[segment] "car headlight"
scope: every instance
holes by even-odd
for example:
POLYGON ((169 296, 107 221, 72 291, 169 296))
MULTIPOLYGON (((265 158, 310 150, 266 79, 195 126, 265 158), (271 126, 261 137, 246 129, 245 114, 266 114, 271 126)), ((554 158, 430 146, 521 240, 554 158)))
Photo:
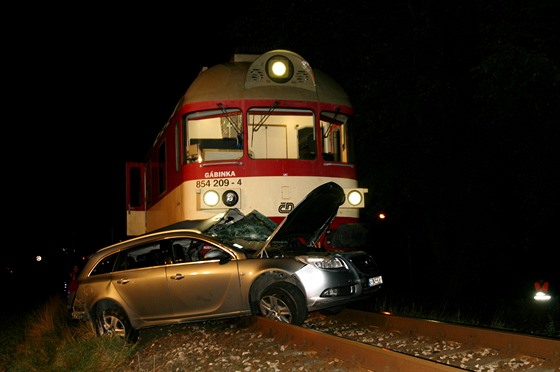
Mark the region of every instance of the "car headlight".
POLYGON ((315 256, 299 256, 295 259, 306 264, 313 265, 320 269, 348 269, 348 268, 344 261, 334 256, 321 257, 315 256))

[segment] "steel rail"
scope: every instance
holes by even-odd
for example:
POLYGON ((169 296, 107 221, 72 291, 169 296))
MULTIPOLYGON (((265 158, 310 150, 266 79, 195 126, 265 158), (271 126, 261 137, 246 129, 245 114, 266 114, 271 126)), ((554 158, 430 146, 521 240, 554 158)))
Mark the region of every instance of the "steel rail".
POLYGON ((445 371, 468 370, 478 371, 489 370, 506 370, 512 366, 519 370, 529 369, 543 371, 560 371, 560 339, 521 334, 505 331, 461 325, 431 320, 374 313, 347 309, 338 314, 327 316, 315 313, 309 315, 308 320, 300 327, 274 321, 261 317, 251 317, 250 323, 254 330, 260 332, 281 342, 288 341, 297 344, 298 348, 313 350, 320 355, 339 358, 361 368, 386 371, 445 371), (440 344, 454 345, 448 351, 432 346, 440 344), (360 341, 367 338, 377 340, 374 342, 360 341), (352 334, 360 334, 362 337, 353 337, 352 334))
POLYGON ((311 349, 324 356, 336 357, 349 362, 359 367, 380 371, 415 371, 419 372, 442 371, 456 371, 461 369, 454 366, 445 365, 424 359, 366 344, 280 322, 261 317, 252 317, 252 327, 257 331, 268 337, 274 338, 278 342, 292 342, 298 344, 298 347, 311 349))

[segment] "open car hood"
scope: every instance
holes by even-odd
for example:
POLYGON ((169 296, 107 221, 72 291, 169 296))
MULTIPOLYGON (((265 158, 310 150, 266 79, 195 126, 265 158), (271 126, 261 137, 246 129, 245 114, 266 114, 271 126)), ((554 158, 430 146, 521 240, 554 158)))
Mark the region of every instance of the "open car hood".
POLYGON ((337 184, 333 182, 328 182, 312 190, 276 228, 268 238, 256 255, 261 255, 273 242, 284 241, 299 240, 299 243, 309 247, 316 247, 318 241, 323 234, 328 228, 338 212, 338 208, 345 202, 344 190, 337 184))
POLYGON ((226 212, 205 220, 192 220, 182 221, 166 227, 159 230, 167 230, 184 228, 197 230, 217 237, 222 240, 232 243, 242 242, 244 247, 254 251, 256 256, 260 255, 272 244, 279 242, 295 242, 299 245, 307 247, 317 247, 317 242, 328 228, 335 217, 339 208, 345 201, 344 191, 339 185, 333 182, 328 182, 314 189, 291 211, 281 223, 277 225, 271 220, 257 211, 253 211, 246 216, 237 209, 230 209, 226 212))

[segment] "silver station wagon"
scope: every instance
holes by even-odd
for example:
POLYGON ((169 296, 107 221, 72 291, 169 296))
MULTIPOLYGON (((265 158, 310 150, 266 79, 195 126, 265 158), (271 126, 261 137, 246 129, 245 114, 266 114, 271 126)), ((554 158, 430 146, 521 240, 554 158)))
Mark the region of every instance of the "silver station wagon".
POLYGON ((316 311, 335 313, 343 309, 348 302, 365 299, 382 286, 382 278, 373 257, 364 251, 326 251, 316 244, 331 223, 344 199, 343 189, 332 181, 316 188, 278 225, 257 211, 244 215, 235 208, 207 220, 184 221, 161 230, 115 244, 99 250, 91 256, 79 276, 79 286, 72 310, 72 318, 92 322, 97 335, 118 335, 134 343, 137 339, 139 330, 147 327, 252 315, 258 315, 297 325, 303 323, 309 312, 316 311))

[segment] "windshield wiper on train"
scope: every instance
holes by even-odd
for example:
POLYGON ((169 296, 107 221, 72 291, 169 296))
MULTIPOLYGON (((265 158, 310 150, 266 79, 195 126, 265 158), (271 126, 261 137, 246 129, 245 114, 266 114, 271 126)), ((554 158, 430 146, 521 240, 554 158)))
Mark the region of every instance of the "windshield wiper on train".
POLYGON ((253 142, 253 133, 259 130, 266 121, 270 116, 274 110, 278 107, 279 103, 278 101, 275 101, 271 107, 270 108, 267 114, 261 118, 258 124, 253 126, 252 130, 251 139, 251 146, 253 142))
POLYGON ((278 107, 279 103, 278 101, 275 101, 273 105, 270 108, 267 114, 263 117, 261 119, 257 125, 253 126, 253 132, 255 132, 259 130, 265 122, 270 116, 274 110, 278 107))
POLYGON ((327 128, 326 133, 323 134, 323 138, 328 138, 330 134, 332 127, 333 123, 337 120, 336 118, 340 111, 340 109, 338 106, 334 115, 331 122, 330 120, 327 128))
POLYGON ((225 108, 222 103, 218 103, 217 105, 220 109, 224 115, 226 119, 231 125, 237 133, 237 134, 241 134, 241 129, 238 127, 237 127, 236 123, 233 122, 230 117, 229 114, 225 108))

